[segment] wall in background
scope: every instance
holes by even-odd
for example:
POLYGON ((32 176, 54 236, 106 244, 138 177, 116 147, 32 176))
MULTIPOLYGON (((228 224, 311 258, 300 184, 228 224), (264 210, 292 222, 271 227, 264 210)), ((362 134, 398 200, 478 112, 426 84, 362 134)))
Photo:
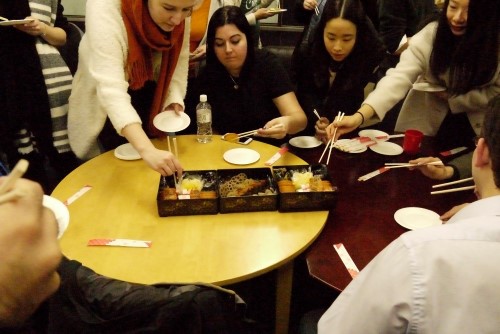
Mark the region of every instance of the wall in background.
POLYGON ((68 16, 85 16, 85 12, 86 0, 62 0, 62 4, 64 7, 64 14, 68 16))

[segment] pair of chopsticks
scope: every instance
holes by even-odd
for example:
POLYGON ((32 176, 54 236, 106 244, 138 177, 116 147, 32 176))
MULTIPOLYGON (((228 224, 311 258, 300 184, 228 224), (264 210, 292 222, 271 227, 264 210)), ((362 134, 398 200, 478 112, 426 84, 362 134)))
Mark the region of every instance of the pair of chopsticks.
MULTIPOLYGON (((475 189, 475 185, 473 186, 468 186, 456 188, 446 189, 448 190, 432 191, 430 194, 432 195, 446 193, 462 191, 475 189)), ((433 188, 438 188, 447 186, 466 182, 470 181, 474 181, 472 177, 446 183, 438 184, 431 187, 433 188)))
POLYGON ((24 196, 24 194, 21 190, 17 189, 12 189, 15 182, 22 177, 27 170, 29 165, 28 160, 20 159, 14 168, 4 181, 0 186, 0 205, 7 202, 24 196))
MULTIPOLYGON (((242 138, 247 137, 254 135, 258 132, 259 129, 255 129, 255 130, 248 131, 240 133, 237 134, 238 138, 242 138)), ((274 125, 269 128, 270 129, 281 127, 283 127, 283 124, 279 123, 274 125)))
MULTIPOLYGON (((174 136, 172 139, 174 150, 174 154, 178 159, 178 157, 177 138, 174 136)), ((182 182, 181 181, 180 178, 178 181, 177 178, 176 173, 175 171, 173 175, 174 183, 176 188, 178 187, 178 183, 182 182)), ((168 149, 171 153, 172 152, 170 140, 170 136, 167 136, 167 139, 168 149)))
POLYGON ((385 163, 385 167, 390 169, 397 168, 406 168, 423 166, 430 165, 444 165, 442 161, 440 160, 436 161, 434 161, 426 163, 385 163))
MULTIPOLYGON (((335 127, 334 132, 332 137, 327 143, 323 152, 318 161, 318 163, 321 163, 321 161, 327 149, 329 149, 329 153, 328 153, 326 165, 327 164, 328 166, 330 158, 333 146, 333 143, 334 145, 336 141, 335 138, 337 130, 337 127, 335 127)), ((345 113, 339 111, 339 112, 336 118, 339 121, 341 121, 345 115, 345 113)))

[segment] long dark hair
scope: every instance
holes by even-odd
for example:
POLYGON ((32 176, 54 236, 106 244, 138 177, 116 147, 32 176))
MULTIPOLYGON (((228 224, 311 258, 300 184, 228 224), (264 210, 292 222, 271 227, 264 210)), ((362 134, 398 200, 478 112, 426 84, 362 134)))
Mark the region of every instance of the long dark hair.
POLYGON ((453 95, 460 95, 491 81, 496 71, 498 64, 499 39, 500 1, 484 0, 470 0, 468 10, 467 27, 464 36, 455 36, 450 30, 446 14, 450 0, 446 0, 442 11, 438 19, 438 25, 430 60, 430 67, 432 74, 436 77, 445 73, 449 69, 449 79, 448 92, 453 95))
POLYGON ((498 95, 490 101, 490 108, 486 113, 483 122, 482 135, 489 149, 490 154, 490 158, 492 162, 492 167, 495 184, 500 189, 500 95, 498 95))
POLYGON ((246 36, 248 49, 245 61, 239 77, 244 77, 248 75, 249 68, 253 65, 254 59, 254 43, 252 29, 247 19, 241 9, 235 6, 225 6, 215 11, 210 19, 207 31, 207 40, 206 61, 208 65, 224 68, 223 64, 218 59, 214 51, 216 30, 221 27, 229 24, 233 24, 246 36))
POLYGON ((360 1, 358 0, 329 0, 325 5, 322 16, 314 36, 311 57, 311 61, 316 62, 315 71, 315 79, 319 85, 324 84, 328 79, 329 74, 328 69, 334 62, 326 49, 323 37, 326 24, 331 20, 337 18, 341 18, 352 22, 356 27, 356 41, 352 51, 346 59, 341 64, 343 72, 347 73, 343 83, 342 88, 346 90, 351 89, 366 70, 365 66, 360 65, 365 63, 367 57, 377 57, 377 65, 382 59, 385 48, 372 23, 366 14, 360 1))

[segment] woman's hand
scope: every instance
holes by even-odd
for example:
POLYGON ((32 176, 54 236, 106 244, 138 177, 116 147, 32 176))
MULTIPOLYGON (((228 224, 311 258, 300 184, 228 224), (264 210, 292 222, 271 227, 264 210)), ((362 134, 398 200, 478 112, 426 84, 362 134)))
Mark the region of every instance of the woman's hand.
POLYGON ((318 2, 315 0, 304 0, 303 4, 303 8, 306 10, 313 10, 318 6, 318 2))
POLYGON ((262 128, 257 131, 257 136, 270 138, 281 139, 285 137, 288 133, 290 117, 288 116, 279 117, 274 119, 270 121, 262 128))
POLYGON ((190 54, 190 62, 197 62, 203 60, 206 56, 206 44, 202 44, 204 45, 201 45, 195 50, 190 54))
POLYGON ((45 34, 47 29, 47 25, 36 18, 29 16, 24 19, 29 19, 33 20, 32 22, 24 24, 16 25, 14 27, 21 31, 22 31, 32 36, 40 36, 45 34))
POLYGON ((254 12, 254 13, 256 20, 260 20, 268 18, 273 16, 277 14, 277 12, 271 12, 266 8, 259 8, 258 10, 254 12))
POLYGON ((325 144, 328 140, 327 134, 326 130, 329 124, 330 124, 329 121, 326 117, 322 117, 316 121, 315 128, 316 131, 315 136, 325 144))
POLYGON ((332 138, 336 127, 337 129, 335 141, 343 134, 351 132, 359 127, 362 123, 362 119, 359 115, 355 114, 350 116, 344 116, 342 120, 335 119, 332 123, 327 126, 326 131, 328 139, 329 140, 332 138))
POLYGON ((439 180, 445 180, 451 178, 453 175, 454 171, 452 167, 443 165, 431 165, 427 163, 441 160, 439 158, 431 157, 426 157, 424 158, 420 158, 408 161, 409 163, 416 164, 420 164, 424 166, 411 167, 408 169, 413 170, 417 169, 423 173, 426 176, 432 179, 439 180))
POLYGON ((184 107, 181 105, 177 103, 172 103, 164 108, 164 111, 168 111, 171 110, 175 111, 176 114, 181 114, 179 113, 184 112, 184 107))
POLYGON ((168 151, 158 149, 154 147, 151 147, 140 152, 142 158, 149 166, 151 168, 159 173, 164 176, 168 176, 177 173, 177 175, 181 176, 183 171, 182 167, 179 161, 175 155, 168 151))

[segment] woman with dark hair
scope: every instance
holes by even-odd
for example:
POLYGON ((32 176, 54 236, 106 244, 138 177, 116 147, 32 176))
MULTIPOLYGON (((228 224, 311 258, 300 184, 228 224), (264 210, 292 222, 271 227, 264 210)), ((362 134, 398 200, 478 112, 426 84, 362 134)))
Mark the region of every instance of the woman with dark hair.
POLYGON ((309 123, 308 132, 315 133, 318 138, 326 138, 325 130, 331 120, 341 111, 349 115, 353 115, 364 98, 364 88, 371 78, 378 65, 383 58, 385 50, 371 22, 366 15, 359 0, 330 0, 326 4, 320 21, 315 33, 311 49, 302 63, 299 71, 297 87, 297 96, 308 117, 309 123), (323 116, 318 121, 313 112, 314 108, 323 116))
POLYGON ((306 117, 295 96, 292 85, 284 68, 276 56, 267 51, 254 49, 252 31, 248 22, 240 8, 233 6, 227 6, 217 10, 210 19, 207 35, 207 55, 206 64, 197 79, 193 93, 197 95, 206 94, 213 111, 213 126, 215 131, 219 133, 234 132, 242 132, 254 129, 259 129, 257 136, 280 139, 289 134, 294 134, 304 129, 307 121, 306 117))
POLYGON ((411 39, 408 49, 403 52, 400 61, 396 67, 388 71, 385 77, 380 80, 375 90, 368 96, 356 114, 333 123, 327 130, 331 138, 334 128, 338 127, 337 136, 352 131, 374 115, 381 119, 400 100, 406 97, 398 118, 395 130, 400 131, 410 128, 416 128, 428 135, 436 136, 441 150, 459 146, 471 146, 473 136, 479 135, 484 114, 491 99, 500 93, 499 38, 500 2, 487 0, 446 0, 443 10, 438 19, 428 24, 411 39), (428 86, 427 91, 412 89, 414 83, 428 86))

